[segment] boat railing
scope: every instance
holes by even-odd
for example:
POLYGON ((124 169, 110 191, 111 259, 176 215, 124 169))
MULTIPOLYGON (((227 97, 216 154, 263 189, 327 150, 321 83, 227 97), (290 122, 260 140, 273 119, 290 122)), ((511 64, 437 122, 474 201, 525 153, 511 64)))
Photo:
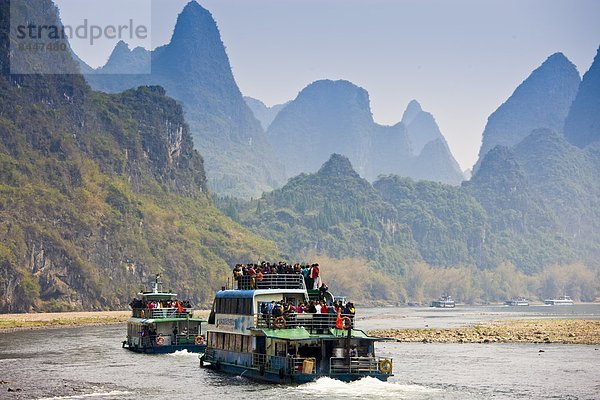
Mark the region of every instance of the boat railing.
POLYGON ((329 329, 338 327, 346 328, 354 326, 354 320, 355 316, 352 314, 340 314, 341 321, 338 323, 338 315, 334 313, 329 313, 325 314, 319 313, 287 313, 279 317, 269 314, 254 314, 254 327, 261 329, 284 329, 303 328, 312 334, 326 333, 329 329))
POLYGON ((309 357, 277 356, 254 353, 252 355, 252 366, 261 370, 272 372, 288 374, 289 375, 297 374, 312 375, 316 374, 316 362, 315 358, 309 357))
POLYGON ((290 367, 290 361, 288 357, 282 356, 275 356, 263 354, 253 353, 252 356, 252 366, 256 368, 263 369, 267 371, 272 371, 279 372, 283 367, 284 373, 289 373, 290 367))
POLYGON ((293 374, 316 375, 317 371, 316 370, 316 359, 312 357, 306 357, 308 358, 300 357, 290 357, 290 373, 293 374))
POLYGON ((366 356, 368 357, 334 357, 330 358, 330 374, 359 373, 376 373, 391 374, 392 362, 391 358, 373 357, 366 356))
POLYGON ((149 319, 170 318, 187 318, 193 316, 193 308, 184 308, 183 311, 179 311, 179 309, 175 307, 176 308, 139 308, 133 309, 132 317, 149 319))
POLYGON ((236 289, 243 290, 270 289, 299 289, 306 290, 304 279, 301 274, 264 274, 261 279, 257 275, 251 276, 243 276, 237 279, 234 284, 236 289))

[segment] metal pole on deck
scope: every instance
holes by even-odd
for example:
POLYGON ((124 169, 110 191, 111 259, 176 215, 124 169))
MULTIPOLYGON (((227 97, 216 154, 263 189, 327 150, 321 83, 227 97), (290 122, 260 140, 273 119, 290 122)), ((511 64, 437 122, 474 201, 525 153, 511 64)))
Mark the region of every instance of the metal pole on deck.
POLYGON ((351 372, 351 364, 350 347, 351 333, 352 327, 352 323, 350 323, 347 330, 348 330, 347 337, 347 355, 348 367, 349 367, 348 371, 351 372))

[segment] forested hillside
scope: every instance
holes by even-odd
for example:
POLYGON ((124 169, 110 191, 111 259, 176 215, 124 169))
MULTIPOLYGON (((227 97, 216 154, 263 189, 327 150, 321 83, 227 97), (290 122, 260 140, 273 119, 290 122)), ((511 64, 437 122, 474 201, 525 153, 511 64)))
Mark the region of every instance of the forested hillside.
MULTIPOLYGON (((201 156, 193 148, 191 135, 180 106, 159 87, 143 87, 113 95, 92 92, 80 75, 9 75, 8 1, 2 0, 0 34, 0 215, 0 311, 58 310, 123 308, 156 272, 163 272, 167 286, 198 303, 207 304, 228 276, 229 265, 240 260, 275 256, 277 252, 273 244, 250 234, 246 230, 223 215, 211 205, 201 156)), ((57 20, 55 8, 49 0, 22 2, 19 11, 25 20, 57 20)), ((73 62, 65 52, 65 66, 73 62)))
MULTIPOLYGON (((502 296, 513 295, 548 296, 560 294, 558 280, 569 281, 570 291, 592 301, 597 288, 593 270, 597 271, 598 265, 588 247, 584 249, 564 229, 550 203, 529 181, 536 177, 520 164, 512 150, 498 147, 488 154, 476 176, 461 188, 426 181, 418 182, 395 176, 383 177, 371 185, 354 171, 348 159, 335 153, 315 174, 302 174, 290 180, 287 185, 251 203, 225 197, 218 200, 219 206, 228 214, 258 234, 276 242, 290 258, 309 259, 320 257, 342 260, 348 265, 360 265, 390 276, 391 280, 379 288, 389 301, 421 301, 436 288, 453 294, 461 300, 470 302, 502 300, 502 296), (507 274, 512 271, 510 291, 498 278, 507 274), (588 263, 572 269, 559 269, 561 265, 574 264, 583 259, 588 263), (445 282, 436 282, 437 275, 448 277, 445 282)), ((341 262, 331 261, 337 268, 335 277, 340 275, 341 262)), ((365 283, 371 277, 379 279, 376 272, 365 276, 365 283)), ((369 292, 361 291, 361 296, 371 299, 369 292)), ((539 133, 552 140, 551 133, 539 133)), ((582 172, 591 165, 581 165, 582 172)))

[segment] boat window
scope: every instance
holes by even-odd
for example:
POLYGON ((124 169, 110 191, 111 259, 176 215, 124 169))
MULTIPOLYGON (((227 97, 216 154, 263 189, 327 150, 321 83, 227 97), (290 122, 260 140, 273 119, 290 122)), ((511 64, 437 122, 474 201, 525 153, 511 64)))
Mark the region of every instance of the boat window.
POLYGON ((275 350, 276 356, 285 357, 287 354, 287 347, 286 343, 278 342, 276 342, 275 345, 275 350))
POLYGON ((217 299, 215 306, 216 313, 229 314, 248 315, 252 315, 252 298, 234 298, 232 299, 217 299))

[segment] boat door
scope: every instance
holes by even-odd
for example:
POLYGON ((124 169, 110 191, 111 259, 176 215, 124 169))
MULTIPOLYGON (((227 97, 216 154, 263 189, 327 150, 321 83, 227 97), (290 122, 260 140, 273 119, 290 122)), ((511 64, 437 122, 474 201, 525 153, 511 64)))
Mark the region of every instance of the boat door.
POLYGON ((254 352, 258 354, 266 354, 266 336, 256 336, 255 339, 255 345, 254 352))
POLYGON ((333 357, 333 349, 337 341, 323 340, 321 348, 322 350, 321 358, 321 362, 316 364, 320 365, 320 373, 326 373, 330 371, 330 365, 331 357, 333 357))

